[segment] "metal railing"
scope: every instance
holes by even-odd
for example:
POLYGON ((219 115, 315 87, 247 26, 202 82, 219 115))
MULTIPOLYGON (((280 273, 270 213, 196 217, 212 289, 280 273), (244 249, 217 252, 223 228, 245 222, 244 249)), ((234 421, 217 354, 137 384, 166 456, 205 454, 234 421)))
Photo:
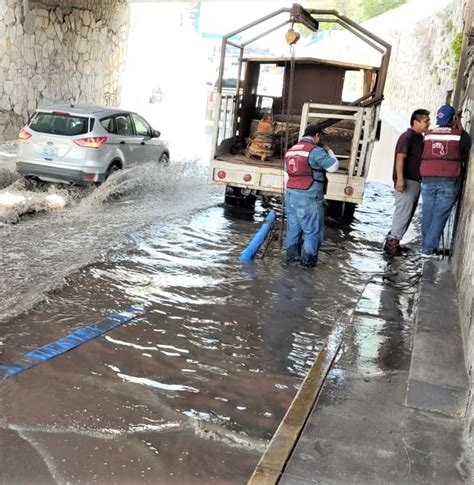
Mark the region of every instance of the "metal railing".
POLYGON ((336 105, 312 103, 304 103, 302 111, 300 131, 299 137, 302 137, 307 124, 322 122, 328 120, 349 121, 354 123, 354 127, 350 151, 350 156, 348 168, 348 175, 354 177, 367 177, 373 145, 376 135, 377 123, 380 106, 362 107, 343 105, 336 105))

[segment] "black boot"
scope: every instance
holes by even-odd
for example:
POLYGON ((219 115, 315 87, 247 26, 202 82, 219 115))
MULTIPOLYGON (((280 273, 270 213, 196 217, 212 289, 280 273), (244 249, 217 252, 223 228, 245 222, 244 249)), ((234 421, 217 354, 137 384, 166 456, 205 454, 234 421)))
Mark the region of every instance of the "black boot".
POLYGON ((391 256, 399 256, 403 253, 402 252, 400 245, 400 241, 396 239, 387 239, 385 242, 384 248, 383 248, 385 252, 391 256))

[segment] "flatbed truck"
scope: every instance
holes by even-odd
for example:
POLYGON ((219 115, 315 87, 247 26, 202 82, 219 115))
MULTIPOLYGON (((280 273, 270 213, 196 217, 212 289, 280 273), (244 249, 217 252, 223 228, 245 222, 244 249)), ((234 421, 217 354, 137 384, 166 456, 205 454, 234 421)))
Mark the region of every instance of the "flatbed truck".
POLYGON ((284 157, 286 150, 300 138, 308 124, 317 123, 326 133, 323 141, 332 148, 339 161, 339 170, 328 175, 328 186, 325 198, 345 216, 352 216, 355 206, 362 202, 373 147, 380 134, 379 114, 390 55, 390 45, 346 17, 333 10, 305 9, 296 3, 290 8, 283 8, 224 36, 222 41, 221 60, 215 98, 212 145, 208 182, 226 186, 225 203, 252 207, 258 197, 266 201, 272 198, 281 198, 284 193, 284 157), (379 65, 364 65, 318 58, 294 56, 294 46, 290 56, 244 57, 246 47, 254 41, 288 24, 287 40, 298 37, 295 26, 301 25, 316 31, 322 22, 333 22, 347 29, 380 53, 379 65), (229 48, 238 50, 239 56, 237 85, 234 93, 223 94, 222 77, 225 67, 226 53, 229 48), (254 38, 239 44, 232 39, 238 34, 240 40, 245 32, 281 16, 286 17, 286 21, 254 38), (351 79, 358 92, 357 100, 343 101, 344 90, 351 79), (279 82, 271 82, 272 73, 279 82))

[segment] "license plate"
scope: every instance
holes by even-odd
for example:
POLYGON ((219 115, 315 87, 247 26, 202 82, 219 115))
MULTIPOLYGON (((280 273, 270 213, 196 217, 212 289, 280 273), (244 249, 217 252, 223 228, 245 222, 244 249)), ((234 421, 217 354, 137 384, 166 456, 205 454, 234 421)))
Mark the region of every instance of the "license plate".
POLYGON ((58 149, 56 148, 50 147, 46 147, 48 148, 44 148, 41 153, 44 157, 57 157, 58 155, 58 149))

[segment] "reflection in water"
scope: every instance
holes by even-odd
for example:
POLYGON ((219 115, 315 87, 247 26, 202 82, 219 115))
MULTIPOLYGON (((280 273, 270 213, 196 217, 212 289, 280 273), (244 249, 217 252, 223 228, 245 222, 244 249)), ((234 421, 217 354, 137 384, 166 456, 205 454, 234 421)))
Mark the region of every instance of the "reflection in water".
MULTIPOLYGON (((13 251, 6 254, 12 285, 4 290, 4 310, 11 315, 43 298, 48 287, 57 288, 78 261, 76 268, 95 260, 103 247, 110 251, 66 280, 61 290, 48 294, 47 300, 32 311, 2 323, 5 360, 13 361, 24 349, 47 343, 112 311, 132 303, 144 303, 145 315, 99 339, 14 380, 7 381, 2 398, 3 419, 23 429, 76 429, 105 434, 109 429, 122 435, 147 433, 141 442, 157 463, 155 483, 171 462, 175 479, 190 482, 195 473, 229 480, 229 473, 239 483, 245 482, 299 387, 301 381, 334 324, 348 318, 368 280, 372 280, 358 306, 360 321, 354 320, 354 339, 359 350, 358 363, 380 370, 391 364, 392 348, 400 344, 401 335, 386 337, 385 315, 405 321, 412 301, 410 290, 416 269, 388 267, 381 253, 387 220, 381 200, 370 187, 364 204, 351 226, 342 227, 329 218, 319 265, 313 271, 286 264, 277 243, 271 246, 266 258, 244 266, 237 259, 266 215, 260 206, 250 218, 236 218, 217 202, 202 175, 191 174, 182 166, 180 183, 162 183, 162 175, 153 178, 156 167, 145 175, 151 179, 143 193, 139 189, 142 183, 132 182, 133 192, 123 191, 118 199, 98 191, 74 203, 64 212, 23 220, 19 225, 6 227, 6 233, 29 261, 18 261, 13 251), (407 292, 395 300, 392 285, 407 284, 407 292), (33 393, 36 397, 35 405, 15 406, 33 393), (192 447, 194 461, 175 461, 192 447), (23 239, 27 232, 38 243, 34 251, 23 239), (170 443, 172 435, 174 456, 166 452, 163 442, 170 443), (203 457, 212 448, 213 464, 203 457), (42 392, 46 385, 53 399, 42 392), (396 271, 404 275, 403 282, 395 275, 396 271), (133 233, 124 240, 119 235, 133 233)), ((100 477, 105 482, 111 477, 102 470, 100 477)), ((84 481, 91 479, 84 470, 84 481)))
POLYGON ((348 357, 363 375, 389 374, 408 368, 412 342, 411 333, 421 268, 419 257, 412 251, 410 255, 402 258, 390 258, 383 274, 375 274, 365 289, 358 303, 353 321, 353 327, 349 330, 346 344, 354 354, 348 357))
POLYGON ((167 391, 179 391, 196 393, 200 391, 195 388, 188 386, 168 384, 161 383, 151 379, 139 377, 129 376, 122 373, 117 369, 112 366, 110 366, 113 370, 117 372, 117 376, 125 381, 147 386, 167 391))
POLYGON ((314 281, 314 275, 312 271, 302 270, 299 265, 289 264, 274 283, 273 290, 273 301, 267 314, 263 315, 264 321, 262 337, 266 349, 274 362, 282 365, 281 372, 285 372, 285 368, 292 374, 303 376, 330 330, 330 326, 312 313, 307 314, 307 310, 313 307, 317 301, 318 285, 314 281), (302 327, 312 331, 301 331, 302 327))

